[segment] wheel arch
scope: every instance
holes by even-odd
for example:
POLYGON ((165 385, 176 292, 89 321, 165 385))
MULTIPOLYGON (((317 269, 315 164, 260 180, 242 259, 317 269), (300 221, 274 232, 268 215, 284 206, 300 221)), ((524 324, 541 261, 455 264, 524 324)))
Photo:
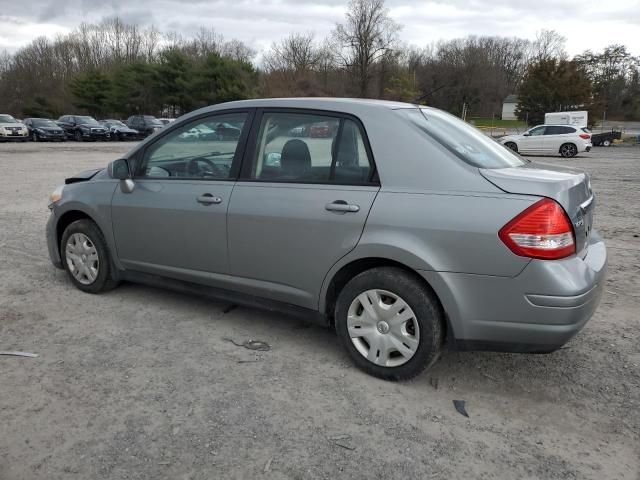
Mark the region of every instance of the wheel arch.
POLYGON ((84 211, 77 209, 73 209, 65 212, 61 215, 56 224, 56 235, 57 245, 59 249, 61 245, 62 236, 66 228, 72 223, 78 220, 85 219, 91 220, 94 223, 101 229, 98 222, 90 215, 84 211))
POLYGON ((380 257, 362 257, 350 261, 341 266, 331 275, 321 296, 319 305, 321 313, 324 313, 332 326, 334 322, 333 313, 338 296, 343 287, 353 278, 357 275, 363 272, 374 268, 385 267, 395 267, 401 269, 411 275, 422 285, 427 289, 432 292, 444 314, 445 321, 443 326, 446 339, 452 330, 450 324, 446 309, 437 292, 427 280, 414 269, 403 263, 390 258, 380 257))

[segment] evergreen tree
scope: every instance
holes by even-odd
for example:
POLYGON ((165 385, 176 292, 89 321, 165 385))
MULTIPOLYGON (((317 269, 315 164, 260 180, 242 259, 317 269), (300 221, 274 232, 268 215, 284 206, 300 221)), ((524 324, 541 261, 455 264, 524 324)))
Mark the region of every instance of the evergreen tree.
POLYGON ((96 70, 90 70, 75 77, 71 83, 71 91, 75 98, 74 105, 86 111, 91 115, 98 116, 106 112, 111 92, 111 83, 110 78, 101 72, 96 70))
POLYGON ((529 67, 520 87, 519 96, 519 102, 516 109, 516 114, 520 120, 528 119, 530 125, 544 123, 544 113, 549 112, 572 110, 585 107, 591 103, 591 84, 584 71, 573 61, 553 59, 541 59, 529 67))

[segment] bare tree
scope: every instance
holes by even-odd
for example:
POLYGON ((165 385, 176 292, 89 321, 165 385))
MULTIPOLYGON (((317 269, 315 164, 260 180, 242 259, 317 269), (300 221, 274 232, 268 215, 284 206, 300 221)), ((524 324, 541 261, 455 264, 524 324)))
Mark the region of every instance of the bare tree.
POLYGON ((269 51, 265 53, 263 61, 266 69, 269 72, 277 71, 290 72, 294 75, 310 71, 316 68, 320 60, 321 55, 321 51, 314 43, 314 37, 313 33, 300 34, 294 33, 278 42, 274 42, 269 51))
POLYGON ((532 44, 531 60, 536 61, 554 59, 567 59, 567 54, 565 48, 566 38, 554 30, 548 30, 544 29, 536 32, 536 39, 532 44))
POLYGON ((241 41, 236 39, 234 39, 225 42, 221 47, 221 55, 236 60, 245 62, 250 63, 252 59, 256 56, 256 51, 241 41))
POLYGON ((338 62, 345 68, 351 72, 356 81, 358 94, 363 98, 367 95, 372 74, 372 66, 379 61, 392 50, 398 38, 398 33, 401 27, 390 17, 383 0, 351 0, 347 11, 345 24, 338 24, 333 34, 337 47, 338 62))

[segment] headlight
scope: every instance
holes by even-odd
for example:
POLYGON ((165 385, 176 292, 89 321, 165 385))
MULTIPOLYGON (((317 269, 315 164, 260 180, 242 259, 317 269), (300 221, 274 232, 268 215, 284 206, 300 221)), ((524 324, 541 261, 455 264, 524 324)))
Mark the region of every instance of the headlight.
POLYGON ((62 199, 63 193, 64 185, 60 185, 62 186, 59 186, 51 193, 50 198, 50 207, 57 202, 62 199))

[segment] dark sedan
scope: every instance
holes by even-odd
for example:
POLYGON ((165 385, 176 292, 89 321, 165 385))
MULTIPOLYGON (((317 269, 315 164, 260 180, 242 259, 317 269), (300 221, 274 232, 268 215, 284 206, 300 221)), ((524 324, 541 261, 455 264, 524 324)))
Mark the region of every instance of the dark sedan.
POLYGON ((101 120, 100 122, 105 128, 109 132, 111 140, 117 140, 121 141, 126 140, 137 140, 140 136, 139 132, 136 130, 128 127, 126 124, 119 120, 108 119, 106 120, 101 120))
POLYGON ((59 118, 57 122, 64 130, 67 137, 74 139, 77 141, 92 140, 109 140, 109 134, 105 127, 99 123, 94 118, 89 116, 66 115, 59 118))
POLYGON ((35 142, 42 141, 65 141, 66 139, 65 133, 61 126, 60 126, 52 120, 44 118, 26 118, 23 122, 27 127, 31 140, 35 142))

